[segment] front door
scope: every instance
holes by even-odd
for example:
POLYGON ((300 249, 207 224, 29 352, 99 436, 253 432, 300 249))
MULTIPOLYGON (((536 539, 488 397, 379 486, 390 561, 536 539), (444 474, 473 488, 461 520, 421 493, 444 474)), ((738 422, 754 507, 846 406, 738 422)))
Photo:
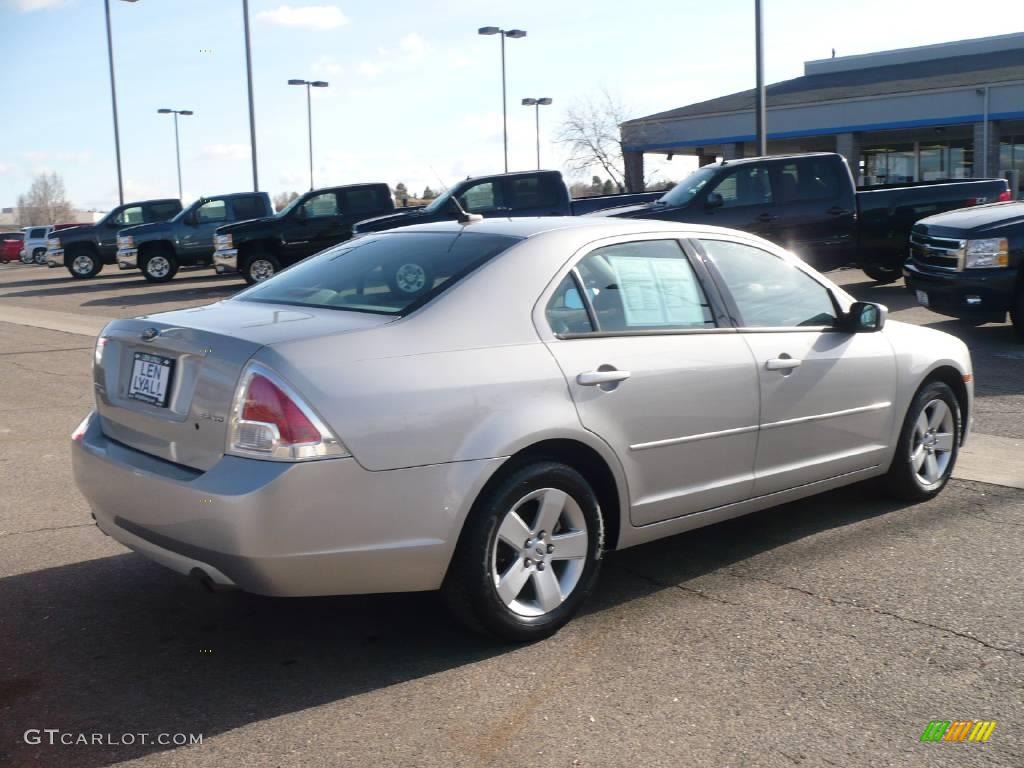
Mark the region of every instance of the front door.
POLYGON ((336 191, 326 191, 312 196, 291 212, 289 219, 282 232, 282 251, 286 260, 285 266, 305 258, 345 239, 344 219, 336 191))
POLYGON ((850 333, 836 328, 839 310, 828 288, 800 267, 756 246, 727 240, 701 239, 700 243, 734 305, 742 337, 749 346, 758 369, 761 410, 754 493, 761 496, 875 466, 884 459, 894 424, 896 376, 894 352, 882 333, 850 333))
POLYGON ((607 442, 621 459, 628 480, 633 525, 643 525, 739 501, 751 495, 758 423, 757 375, 749 348, 735 330, 717 327, 705 290, 676 239, 652 239, 607 245, 591 251, 561 283, 547 306, 546 319, 558 338, 547 344, 564 373, 582 424, 607 442))
POLYGON ((184 228, 181 238, 181 263, 188 264, 211 260, 214 248, 213 241, 215 230, 229 221, 227 202, 223 199, 214 198, 201 201, 191 214, 191 218, 184 228))
POLYGON ((705 189, 693 209, 697 215, 692 215, 687 209, 686 220, 698 223, 737 229, 755 234, 774 241, 776 237, 776 224, 778 217, 774 204, 774 195, 767 163, 741 164, 725 174, 712 186, 705 189))
POLYGON ((116 257, 117 245, 117 235, 120 230, 145 223, 144 211, 142 206, 137 205, 123 208, 104 225, 99 225, 96 229, 99 249, 102 261, 112 263, 116 257))

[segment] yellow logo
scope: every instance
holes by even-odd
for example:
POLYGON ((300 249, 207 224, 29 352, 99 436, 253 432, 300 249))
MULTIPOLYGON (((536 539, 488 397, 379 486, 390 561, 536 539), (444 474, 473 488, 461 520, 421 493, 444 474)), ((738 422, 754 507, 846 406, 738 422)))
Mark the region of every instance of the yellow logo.
POLYGON ((930 721, 921 736, 920 741, 930 742, 945 741, 971 741, 984 742, 988 740, 998 721, 930 721))

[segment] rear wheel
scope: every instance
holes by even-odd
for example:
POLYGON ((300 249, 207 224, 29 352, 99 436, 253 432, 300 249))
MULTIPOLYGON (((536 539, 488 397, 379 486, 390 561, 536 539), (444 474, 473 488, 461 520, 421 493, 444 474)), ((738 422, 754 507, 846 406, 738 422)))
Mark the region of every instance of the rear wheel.
POLYGON ((247 284, 251 285, 267 280, 280 270, 280 264, 276 257, 266 252, 256 252, 247 257, 243 264, 242 274, 247 284))
POLYGON ((550 636, 567 623, 578 610, 597 579, 603 545, 603 523, 596 497, 586 480, 570 466, 550 461, 537 461, 515 469, 477 501, 467 521, 442 590, 453 613, 468 627, 511 641, 530 641, 550 636))
POLYGON ((85 249, 79 249, 67 255, 65 263, 68 270, 74 279, 86 279, 94 277, 101 271, 103 264, 96 254, 89 250, 85 249))
POLYGON ((141 259, 140 268, 146 280, 153 283, 164 283, 170 281, 177 273, 179 266, 175 257, 170 254, 158 251, 141 259))
POLYGON ((911 501, 923 501, 933 498, 942 490, 952 473, 959 450, 961 431, 961 410, 955 395, 948 385, 939 381, 930 381, 920 389, 907 412, 893 461, 884 481, 887 490, 898 498, 911 501))
POLYGON ((46 248, 38 248, 33 252, 32 259, 27 263, 34 263, 38 265, 42 265, 45 264, 45 260, 46 248))
POLYGON ((884 284, 892 283, 899 279, 902 273, 901 268, 897 266, 889 266, 878 264, 867 264, 861 266, 862 271, 875 281, 884 284))

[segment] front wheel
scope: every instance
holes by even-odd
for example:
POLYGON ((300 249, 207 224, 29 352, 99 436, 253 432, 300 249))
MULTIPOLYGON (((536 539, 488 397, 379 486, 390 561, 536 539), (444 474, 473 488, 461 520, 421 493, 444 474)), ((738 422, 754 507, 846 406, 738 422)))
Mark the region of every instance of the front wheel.
POLYGON ((598 575, 603 547, 603 522, 596 496, 587 481, 573 468, 553 461, 539 461, 514 469, 476 502, 464 529, 443 586, 444 597, 454 614, 469 628, 515 642, 538 640, 552 635, 573 617, 594 585, 598 575))
POLYGON ((865 274, 877 282, 883 284, 893 283, 901 277, 902 271, 899 266, 890 266, 878 264, 861 264, 861 269, 865 274))
POLYGON ((243 265, 242 274, 247 284, 252 285, 267 280, 279 271, 281 267, 279 262, 273 255, 266 253, 257 253, 246 258, 243 265))
POLYGON ((82 250, 69 254, 66 260, 66 266, 72 277, 78 279, 86 279, 94 277, 101 271, 103 264, 101 260, 92 252, 85 250, 82 250))
POLYGON ((944 487, 952 473, 958 454, 962 427, 960 406, 955 395, 948 385, 939 381, 933 381, 924 385, 916 395, 906 415, 892 464, 884 480, 885 488, 895 497, 910 501, 924 501, 935 497, 944 487))
POLYGON ((140 265, 142 273, 146 280, 152 283, 164 283, 170 281, 177 273, 179 266, 176 259, 170 255, 159 252, 143 259, 140 265))

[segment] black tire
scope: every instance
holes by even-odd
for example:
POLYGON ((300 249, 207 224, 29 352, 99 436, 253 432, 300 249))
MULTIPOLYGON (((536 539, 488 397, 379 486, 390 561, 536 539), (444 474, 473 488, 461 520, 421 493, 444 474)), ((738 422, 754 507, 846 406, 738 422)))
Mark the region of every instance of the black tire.
POLYGON ((477 500, 465 524, 441 591, 451 611, 467 628, 513 642, 528 642, 552 636, 576 614, 597 580, 603 549, 603 521, 596 496, 587 481, 573 468, 553 461, 539 460, 510 469, 477 500), (526 500, 534 493, 546 499, 551 492, 566 494, 565 504, 552 531, 539 531, 541 499, 526 500), (512 512, 518 512, 529 537, 521 545, 510 546, 504 536, 499 538, 499 530, 512 512), (513 594, 519 597, 508 604, 500 595, 495 580, 498 573, 508 577, 514 568, 524 577, 513 594), (561 560, 556 544, 574 537, 579 552, 585 549, 579 526, 586 522, 585 556, 561 560), (545 612, 537 585, 554 580, 560 604, 545 612))
POLYGON ((264 251, 256 251, 245 257, 242 267, 242 274, 247 284, 252 285, 270 278, 281 269, 279 260, 271 253, 264 251))
POLYGON ((1015 299, 1010 311, 1010 315, 1013 326, 1020 340, 1024 342, 1024 284, 1018 285, 1015 299))
MULTIPOLYGON (((885 490, 891 495, 899 499, 909 501, 925 501, 935 497, 943 489, 954 469, 959 450, 962 431, 962 414, 959 402, 950 387, 943 382, 933 380, 924 384, 914 397, 906 415, 892 463, 888 472, 882 479, 885 490), (915 466, 915 458, 917 448, 925 452, 924 461, 928 461, 927 440, 922 440, 918 426, 918 421, 922 414, 937 401, 944 403, 951 416, 949 424, 952 439, 946 463, 935 482, 926 482, 919 474, 919 470, 915 466)), ((932 444, 935 460, 941 467, 943 452, 938 449, 938 444, 932 444)), ((938 434, 940 441, 945 431, 938 434)), ((926 421, 929 413, 925 413, 926 421)))
POLYGON ((387 278, 388 285, 391 292, 397 295, 407 297, 416 297, 426 292, 432 288, 434 283, 434 277, 433 272, 428 265, 414 261, 401 261, 392 265, 387 278))
POLYGON ((65 265, 72 277, 76 279, 89 279, 96 276, 103 269, 103 262, 93 250, 80 248, 72 251, 65 256, 65 265))
POLYGON ((861 269, 865 274, 880 284, 887 284, 897 281, 902 275, 902 271, 900 266, 890 266, 878 264, 861 264, 861 269))
POLYGON ((37 265, 45 265, 45 260, 46 248, 38 248, 33 252, 31 260, 26 263, 33 263, 37 265))
POLYGON ((144 256, 139 263, 140 270, 147 281, 153 283, 166 283, 173 279, 178 271, 179 265, 177 260, 173 253, 163 250, 157 250, 144 256))

